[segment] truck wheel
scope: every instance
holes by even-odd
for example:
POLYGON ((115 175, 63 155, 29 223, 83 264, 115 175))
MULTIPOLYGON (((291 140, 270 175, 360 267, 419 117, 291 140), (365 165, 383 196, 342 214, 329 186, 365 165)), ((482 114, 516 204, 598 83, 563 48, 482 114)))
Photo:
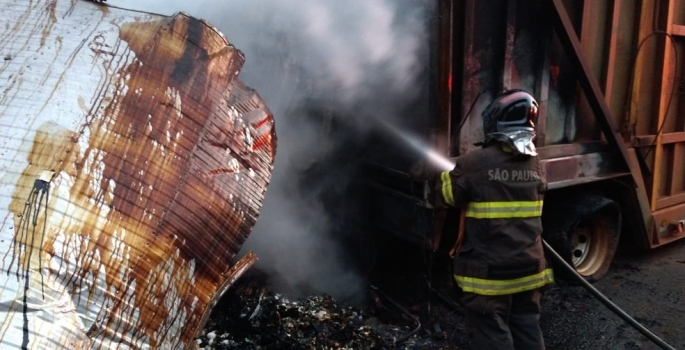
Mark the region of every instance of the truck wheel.
POLYGON ((618 236, 617 225, 613 223, 614 219, 609 215, 600 212, 579 221, 575 228, 571 230, 569 239, 570 259, 577 272, 591 282, 601 279, 607 272, 615 254, 618 243, 618 236))
MULTIPOLYGON (((620 207, 617 203, 605 197, 594 195, 582 194, 573 197, 569 196, 543 209, 543 225, 545 230, 543 237, 568 263, 575 267, 576 271, 589 282, 594 282, 605 276, 608 271, 615 254, 619 241, 621 217, 620 207)), ((572 283, 575 279, 562 268, 555 268, 556 279, 572 283)), ((548 257, 548 261, 553 267, 557 264, 548 257)))

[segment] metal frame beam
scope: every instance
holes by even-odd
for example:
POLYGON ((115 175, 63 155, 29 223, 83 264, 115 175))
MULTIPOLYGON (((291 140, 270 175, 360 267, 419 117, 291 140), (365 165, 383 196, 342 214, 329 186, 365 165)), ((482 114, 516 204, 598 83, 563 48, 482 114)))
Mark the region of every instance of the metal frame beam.
MULTIPOLYGON (((619 133, 614 120, 611 116, 610 110, 597 80, 592 73, 591 68, 587 60, 584 56, 581 44, 562 1, 563 0, 551 0, 547 3, 550 5, 553 24, 557 34, 568 56, 567 57, 578 70, 578 79, 593 112, 604 135, 609 144, 617 148, 622 156, 624 164, 628 167, 628 152, 622 138, 619 133)), ((632 173, 640 169, 631 169, 632 173)), ((633 182, 635 182, 635 176, 633 175, 633 182)))
POLYGON ((606 76, 604 90, 605 97, 607 104, 611 104, 612 97, 614 93, 614 83, 615 65, 618 47, 618 36, 621 10, 622 6, 622 0, 614 0, 611 9, 611 23, 609 37, 609 48, 606 67, 606 76))
MULTIPOLYGON (((667 195, 665 191, 669 184, 668 179, 663 177, 664 150, 662 144, 662 133, 664 125, 666 121, 670 96, 669 86, 673 84, 672 79, 674 79, 675 69, 672 65, 667 64, 666 60, 673 54, 671 45, 669 45, 668 37, 663 39, 663 61, 661 66, 660 93, 660 98, 658 102, 657 123, 656 138, 654 156, 653 181, 651 197, 650 198, 652 211, 656 210, 658 205, 658 201, 662 195, 667 195)), ((675 1, 670 0, 666 0, 667 11, 666 18, 666 27, 668 31, 672 28, 670 25, 673 21, 673 13, 675 1)))

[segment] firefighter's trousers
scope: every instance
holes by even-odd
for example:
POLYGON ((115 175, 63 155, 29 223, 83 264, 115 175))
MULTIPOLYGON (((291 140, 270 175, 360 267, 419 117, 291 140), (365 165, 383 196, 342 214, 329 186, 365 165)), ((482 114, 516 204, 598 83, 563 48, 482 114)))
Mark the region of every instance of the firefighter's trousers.
POLYGON ((461 297, 466 309, 467 326, 471 343, 471 349, 484 350, 488 349, 505 350, 536 350, 545 349, 544 342, 539 324, 541 291, 533 290, 515 294, 498 296, 488 296, 471 293, 463 293, 461 297))

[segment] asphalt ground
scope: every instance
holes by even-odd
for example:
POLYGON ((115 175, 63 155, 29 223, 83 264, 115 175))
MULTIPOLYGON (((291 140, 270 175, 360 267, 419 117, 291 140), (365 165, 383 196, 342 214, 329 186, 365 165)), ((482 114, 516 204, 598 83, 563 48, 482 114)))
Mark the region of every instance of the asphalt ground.
MULTIPOLYGON (((592 285, 653 333, 676 349, 685 349, 685 241, 680 241, 646 252, 626 254, 619 254, 615 259, 607 276, 592 285)), ((644 336, 626 323, 595 298, 581 286, 571 286, 557 285, 546 292, 543 299, 543 311, 541 317, 541 324, 548 349, 558 350, 569 349, 660 349, 644 336)))

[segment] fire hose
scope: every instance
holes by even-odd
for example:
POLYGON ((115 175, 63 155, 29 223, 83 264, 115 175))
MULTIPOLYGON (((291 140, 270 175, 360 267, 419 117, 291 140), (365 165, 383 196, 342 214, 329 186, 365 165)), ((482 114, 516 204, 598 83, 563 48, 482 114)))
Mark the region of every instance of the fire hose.
MULTIPOLYGON (((675 348, 670 345, 647 329, 615 304, 587 281, 554 250, 547 242, 543 240, 544 246, 548 253, 581 283, 583 287, 589 291, 595 298, 606 306, 613 312, 623 319, 627 323, 641 333, 660 348, 668 350, 675 350, 675 348)), ((441 300, 453 309, 461 313, 460 307, 436 290, 431 288, 432 292, 438 296, 441 300)))
MULTIPOLYGON (((553 249, 547 242, 543 240, 544 247, 551 256, 566 270, 580 282, 582 286, 592 294, 596 299, 602 303, 613 312, 659 347, 663 349, 672 350, 676 349, 662 340, 634 319, 605 296, 588 282, 553 249)), ((451 170, 454 166, 450 161, 434 152, 404 133, 396 129, 391 129, 395 134, 408 143, 417 150, 423 153, 431 161, 435 162, 437 166, 442 167, 446 170, 451 170)), ((457 131, 458 134, 469 116, 471 111, 481 94, 479 94, 473 102, 471 108, 462 121, 457 131)), ((456 309, 456 305, 447 301, 447 298, 437 291, 431 288, 432 292, 436 294, 441 300, 445 302, 451 307, 456 309)), ((418 326, 410 335, 420 328, 420 322, 418 326)))
POLYGON ((608 308, 635 329, 641 333, 660 348, 670 350, 675 350, 675 348, 668 344, 650 331, 620 308, 587 281, 545 241, 543 240, 544 247, 547 251, 562 267, 579 281, 583 287, 591 293, 596 299, 604 304, 608 308))

